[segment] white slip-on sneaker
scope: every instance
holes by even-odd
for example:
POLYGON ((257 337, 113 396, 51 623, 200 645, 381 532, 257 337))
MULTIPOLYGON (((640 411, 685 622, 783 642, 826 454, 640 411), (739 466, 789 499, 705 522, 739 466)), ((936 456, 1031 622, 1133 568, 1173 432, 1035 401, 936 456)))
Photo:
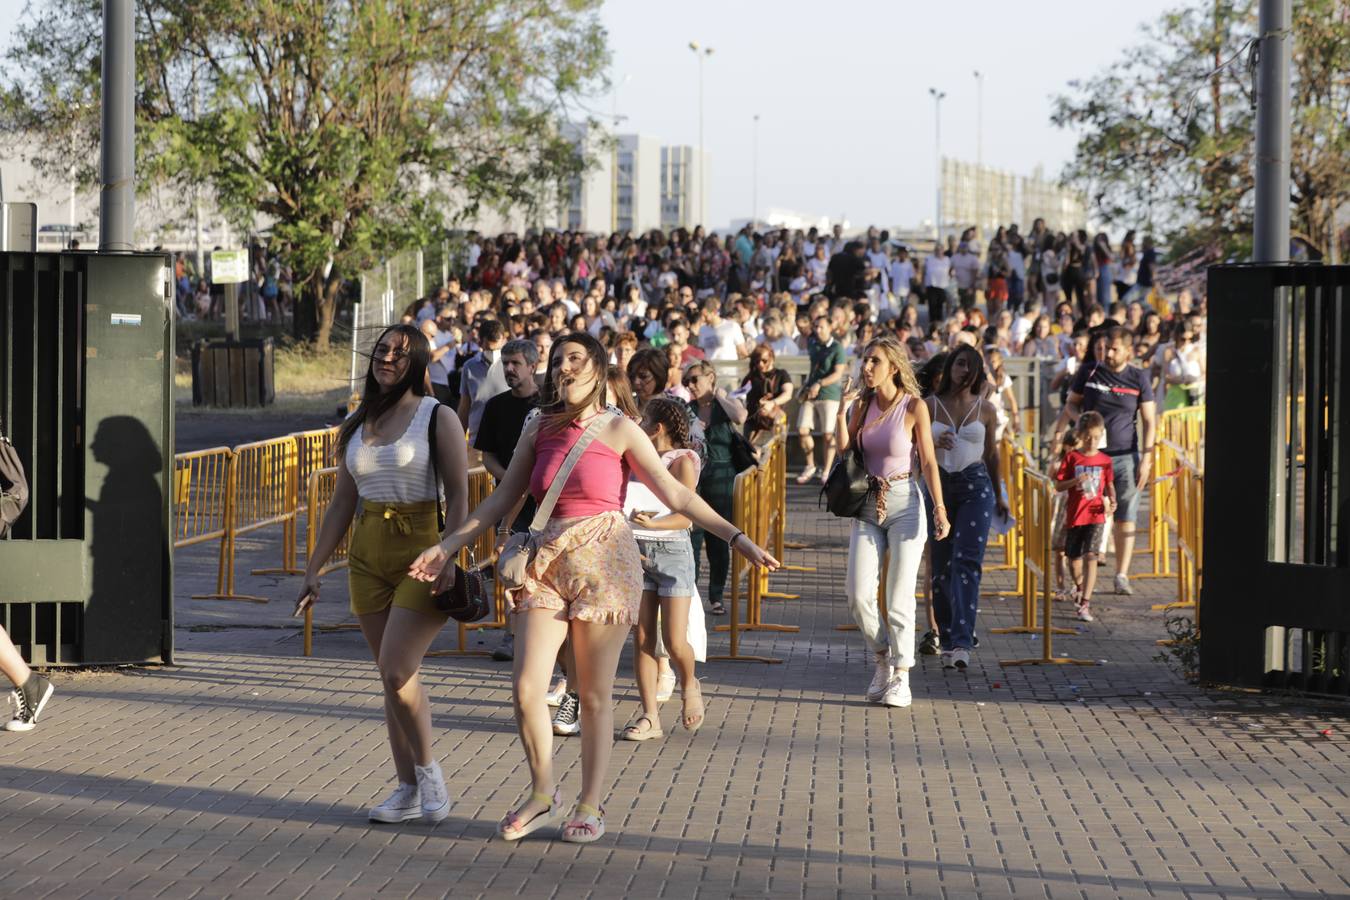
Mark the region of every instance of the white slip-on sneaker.
POLYGON ((450 804, 447 792, 439 765, 434 760, 429 766, 414 766, 421 798, 421 820, 431 822, 439 822, 449 815, 450 804))
POLYGON ((1134 593, 1127 574, 1120 573, 1115 576, 1114 585, 1117 594, 1129 596, 1134 593))
POLYGON ((405 784, 400 782, 387 799, 369 810, 368 817, 370 821, 379 823, 392 824, 418 819, 422 814, 420 791, 417 784, 405 784))
POLYGON ((940 653, 941 667, 946 669, 955 668, 954 655, 954 651, 945 650, 940 653))
POLYGON ((866 692, 866 698, 868 702, 880 702, 892 678, 892 669, 886 657, 877 657, 874 674, 866 692))
POLYGON ((565 677, 560 677, 554 684, 545 697, 546 704, 550 707, 558 707, 561 703, 563 698, 567 692, 567 681, 565 677))
POLYGON ((669 673, 664 673, 658 677, 657 686, 656 699, 658 703, 663 703, 668 701, 672 697, 676 684, 676 676, 672 669, 669 673))
POLYGON ((952 664, 959 669, 964 670, 969 666, 970 655, 968 650, 963 648, 959 648, 952 651, 952 664))
POLYGON ((909 670, 897 668, 893 670, 893 677, 887 686, 884 694, 881 699, 881 703, 886 706, 902 708, 911 706, 912 700, 912 695, 909 683, 909 670))

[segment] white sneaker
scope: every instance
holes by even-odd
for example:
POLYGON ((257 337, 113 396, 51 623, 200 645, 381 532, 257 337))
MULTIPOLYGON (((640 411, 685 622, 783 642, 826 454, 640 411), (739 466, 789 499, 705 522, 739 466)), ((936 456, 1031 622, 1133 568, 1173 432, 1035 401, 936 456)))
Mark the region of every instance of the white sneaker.
POLYGON ((672 697, 676 683, 676 677, 673 670, 658 676, 657 685, 656 699, 658 703, 663 703, 667 701, 672 697))
POLYGON ((439 765, 434 760, 429 766, 414 766, 421 798, 421 817, 423 821, 436 822, 444 819, 449 815, 450 804, 447 792, 439 765))
POLYGON ((545 697, 546 704, 550 707, 558 707, 561 703, 563 698, 567 692, 567 681, 565 677, 560 677, 554 684, 545 697))
POLYGON ((912 705, 912 695, 909 683, 909 670, 896 668, 893 672, 893 677, 887 686, 881 701, 884 706, 903 708, 912 705))
POLYGON ((880 702, 892 679, 892 669, 887 658, 883 656, 879 656, 876 661, 874 674, 866 692, 866 698, 868 702, 880 702))
POLYGON ((954 651, 946 650, 941 651, 940 658, 942 668, 946 669, 955 668, 954 655, 954 651))
POLYGON ((1081 621, 1088 622, 1094 621, 1094 618, 1091 613, 1088 604, 1082 604, 1077 607, 1076 614, 1077 619, 1081 621))
POLYGON ((1119 573, 1115 576, 1114 583, 1115 589, 1117 594, 1129 596, 1134 594, 1127 575, 1123 573, 1119 573))
POLYGON ((422 814, 420 791, 417 784, 405 784, 400 782, 388 798, 377 806, 371 808, 368 813, 369 821, 390 824, 419 819, 422 814))
POLYGON ((799 475, 795 481, 799 484, 805 484, 811 481, 817 474, 817 468, 813 465, 809 465, 799 475))
POLYGON ((952 651, 952 662, 953 666, 959 669, 964 670, 968 667, 970 658, 969 651, 963 648, 959 648, 952 651))

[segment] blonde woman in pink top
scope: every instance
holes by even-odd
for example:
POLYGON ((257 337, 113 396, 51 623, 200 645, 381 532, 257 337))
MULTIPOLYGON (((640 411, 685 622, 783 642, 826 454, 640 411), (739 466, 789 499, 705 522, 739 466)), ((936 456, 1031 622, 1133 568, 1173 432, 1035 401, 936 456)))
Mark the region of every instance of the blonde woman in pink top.
POLYGON ((572 643, 582 718, 582 781, 579 803, 559 835, 565 841, 588 844, 605 833, 601 800, 613 739, 613 684, 620 655, 631 627, 637 622, 643 581, 636 542, 621 510, 630 469, 668 508, 721 537, 753 564, 773 570, 779 563, 678 480, 665 468, 649 437, 631 419, 607 412, 607 352, 593 336, 575 332, 559 340, 552 352, 546 394, 554 397, 525 428, 509 467, 494 492, 467 517, 461 527, 424 551, 409 569, 414 578, 433 581, 464 546, 511 511, 527 489, 540 501, 572 446, 596 416, 607 416, 566 482, 521 590, 513 593, 516 641, 513 681, 516 720, 532 776, 532 794, 498 824, 498 835, 512 841, 560 819, 561 793, 553 774, 551 721, 545 699, 558 650, 566 639, 572 643))
POLYGON ((924 500, 915 477, 922 473, 934 503, 935 540, 944 540, 949 529, 931 433, 930 417, 904 349, 897 338, 888 335, 869 341, 861 357, 862 390, 848 392, 837 416, 836 435, 841 456, 857 442, 873 488, 851 528, 846 583, 851 614, 875 659, 874 675, 866 691, 866 700, 894 707, 908 707, 912 701, 908 672, 914 662, 915 632, 915 585, 927 538, 924 500), (886 622, 882 623, 877 599, 883 553, 887 561, 886 622))

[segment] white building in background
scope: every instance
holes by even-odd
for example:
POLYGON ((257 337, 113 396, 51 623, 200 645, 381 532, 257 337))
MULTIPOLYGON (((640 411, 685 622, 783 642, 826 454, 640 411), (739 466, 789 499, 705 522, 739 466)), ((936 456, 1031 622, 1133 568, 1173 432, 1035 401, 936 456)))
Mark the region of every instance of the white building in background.
POLYGON ((594 163, 583 175, 571 181, 558 224, 562 229, 609 233, 613 226, 615 186, 615 164, 613 147, 608 134, 602 129, 584 124, 567 123, 563 128, 563 134, 571 140, 585 156, 593 159, 594 163))
POLYGON ((1043 218, 1051 231, 1066 231, 1087 227, 1086 200, 1081 194, 1045 179, 1039 166, 1031 176, 1017 176, 1012 173, 943 157, 941 164, 941 231, 944 236, 972 226, 977 227, 985 240, 1001 225, 1019 224, 1025 233, 1036 218, 1043 218))
POLYGON ((701 223, 707 228, 707 207, 706 200, 710 178, 709 155, 687 145, 668 145, 660 149, 660 227, 666 230, 681 227, 693 228, 701 223), (703 197, 699 197, 701 185, 703 197))
POLYGON ((661 189, 661 149, 657 139, 637 134, 626 134, 617 136, 616 149, 614 222, 612 230, 630 232, 636 235, 661 227, 662 222, 661 189))

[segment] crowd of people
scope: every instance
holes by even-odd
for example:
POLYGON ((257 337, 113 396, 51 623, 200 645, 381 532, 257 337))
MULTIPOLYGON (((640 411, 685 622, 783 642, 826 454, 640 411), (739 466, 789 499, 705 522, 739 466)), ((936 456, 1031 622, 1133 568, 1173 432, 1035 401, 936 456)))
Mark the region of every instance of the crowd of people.
MULTIPOLYGON (((380 333, 371 346, 359 405, 339 429, 337 482, 296 602, 297 614, 321 598, 321 569, 349 529, 349 600, 381 677, 395 789, 368 817, 382 823, 445 819, 453 801, 434 753, 430 699, 419 675, 423 657, 449 616, 444 601, 462 576, 453 561, 483 532, 495 528, 499 557, 520 560, 518 569, 498 564, 513 615, 497 657, 513 661, 514 711, 531 778, 526 798, 496 824, 499 837, 513 841, 553 824, 564 841, 587 843, 602 837, 618 663, 631 634, 639 704, 619 739, 648 742, 665 736, 660 705, 680 691, 682 728, 697 733, 707 715, 697 667, 707 654, 706 615, 721 616, 732 552, 769 571, 780 564, 732 521, 732 485, 770 434, 793 433, 803 463, 794 481, 813 490, 838 470, 852 493, 845 586, 849 610, 876 665, 863 693, 870 702, 903 709, 913 702, 909 677, 918 653, 940 656, 942 669, 966 670, 977 648, 980 587, 989 538, 1013 527, 1000 468, 1000 442, 1033 427, 1018 399, 1059 398, 1041 424, 1057 498, 1054 535, 1059 593, 1089 623, 1101 564, 1112 557, 1115 592, 1126 595, 1141 494, 1150 482, 1159 409, 1204 402, 1205 299, 1165 299, 1154 288, 1160 260, 1151 239, 1052 232, 1038 219, 1028 232, 1001 227, 982 245, 973 228, 919 251, 872 227, 859 237, 785 230, 709 235, 700 230, 600 237, 568 233, 469 239, 461 272, 380 333), (553 736, 579 734, 582 746, 580 797, 567 816, 552 760, 553 736), (471 451, 494 478, 495 489, 471 511, 467 482, 471 451), (927 583, 926 633, 920 636, 916 595, 921 572, 927 583), (1016 384, 1039 371, 1043 384, 1016 384)), ((53 691, 2 641, 0 667, 15 685, 15 730, 31 729, 53 691)), ((254 318, 284 315, 284 265, 256 253, 249 301, 254 318)), ((0 440, 0 527, 15 520, 27 496, 16 454, 0 440)), ((213 315, 213 303, 192 298, 184 314, 213 315)), ((181 307, 192 279, 179 271, 181 307)))

